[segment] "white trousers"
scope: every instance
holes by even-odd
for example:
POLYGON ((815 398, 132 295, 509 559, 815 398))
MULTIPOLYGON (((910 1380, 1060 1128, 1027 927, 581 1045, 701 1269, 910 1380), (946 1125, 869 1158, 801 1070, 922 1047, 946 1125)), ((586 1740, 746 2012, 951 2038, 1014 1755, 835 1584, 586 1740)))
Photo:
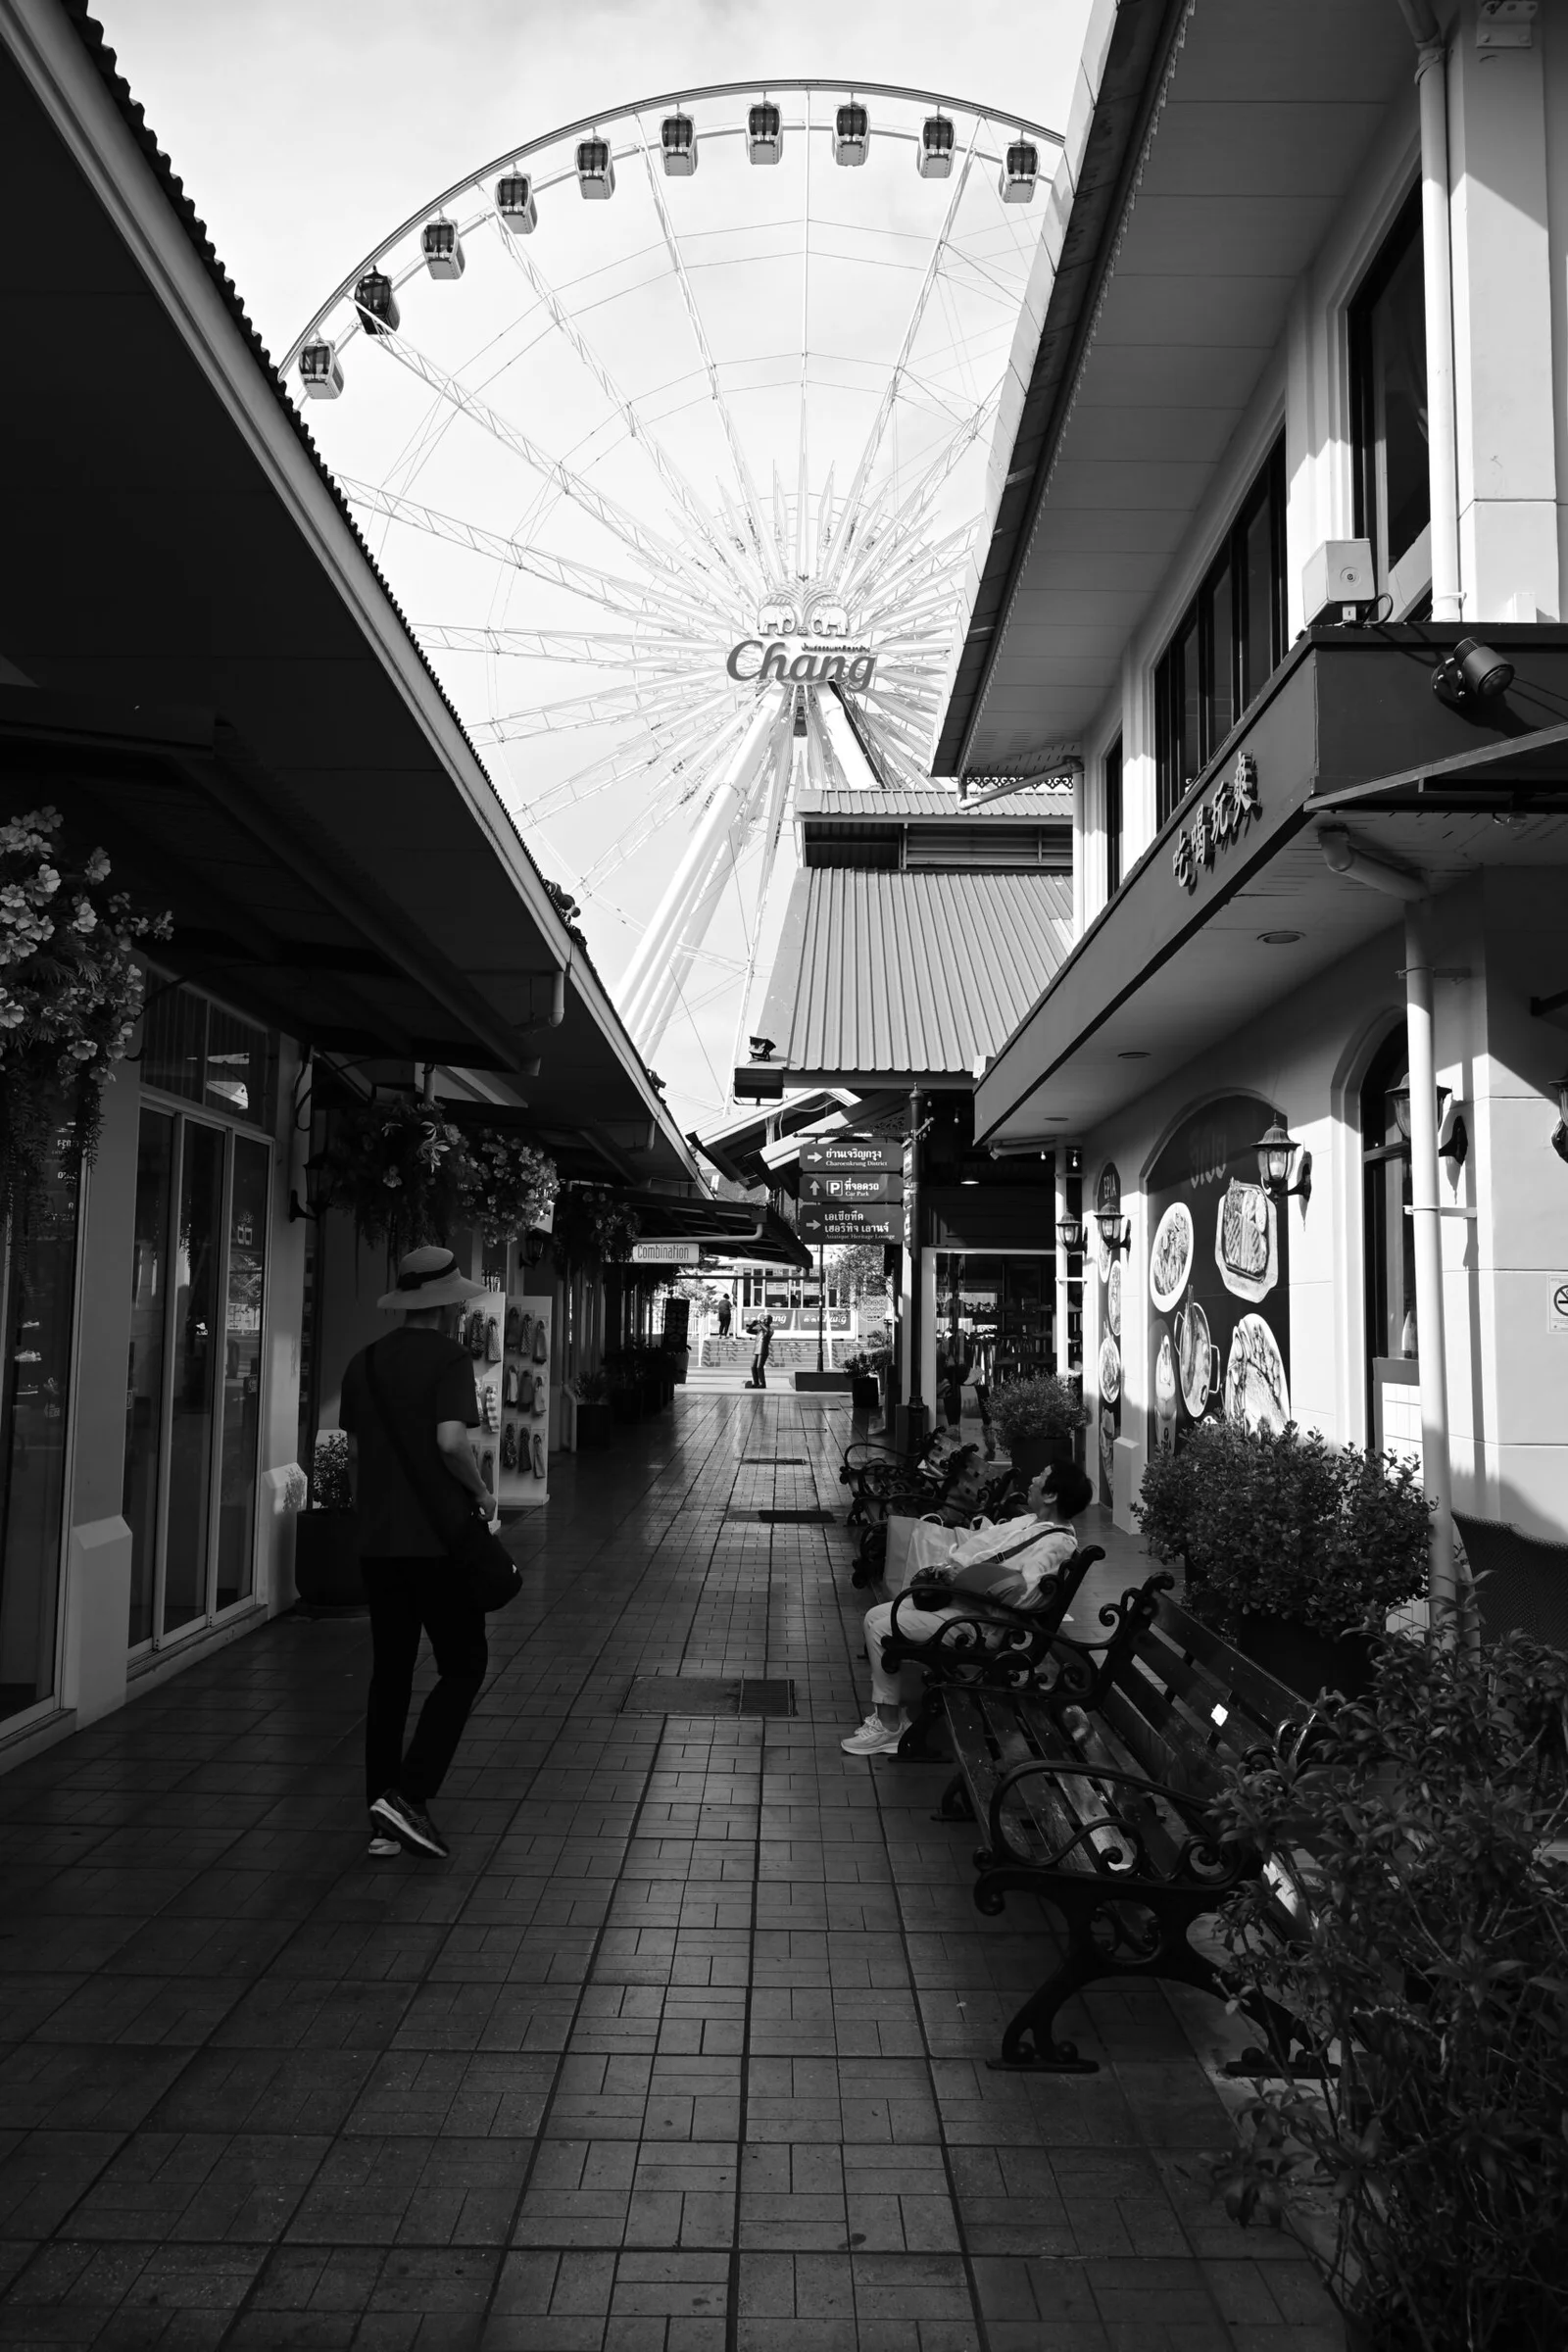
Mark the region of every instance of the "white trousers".
MULTIPOLYGON (((882 1660, 882 1641, 892 1630, 894 1602, 873 1604, 865 1613, 864 1627, 874 1703, 892 1706, 903 1702, 904 1669, 889 1673, 882 1660)), ((899 1609, 899 1630, 902 1638, 926 1639, 944 1624, 968 1613, 955 1606, 934 1611, 916 1609, 906 1602, 899 1609)))

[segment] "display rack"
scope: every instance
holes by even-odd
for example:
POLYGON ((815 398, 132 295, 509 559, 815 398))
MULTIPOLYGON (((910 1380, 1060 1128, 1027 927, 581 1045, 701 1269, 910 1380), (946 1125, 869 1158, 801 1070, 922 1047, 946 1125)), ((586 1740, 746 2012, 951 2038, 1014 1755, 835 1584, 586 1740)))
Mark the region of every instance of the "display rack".
POLYGON ((471 1440, 476 1462, 499 1502, 506 1508, 530 1507, 548 1500, 552 1311, 551 1298, 495 1291, 474 1303, 465 1330, 473 1363, 482 1424, 471 1440))

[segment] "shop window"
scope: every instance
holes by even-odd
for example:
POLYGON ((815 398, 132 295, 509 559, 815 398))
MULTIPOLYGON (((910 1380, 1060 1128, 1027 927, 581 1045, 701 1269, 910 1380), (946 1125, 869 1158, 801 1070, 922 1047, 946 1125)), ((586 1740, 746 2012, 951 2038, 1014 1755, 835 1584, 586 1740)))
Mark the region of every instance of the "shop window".
POLYGON ((1375 1446, 1419 1453, 1418 1334, 1415 1304, 1414 1250, 1409 1145, 1400 1135, 1393 1101, 1395 1091, 1407 1083, 1408 1059, 1403 1024, 1391 1035, 1372 1064, 1362 1090, 1360 1107, 1364 1172, 1365 1308, 1368 1391, 1368 1426, 1375 1446))
POLYGON ((149 975, 141 1057, 142 1085, 270 1131, 272 1124, 271 1076, 275 1060, 269 1033, 213 1002, 184 984, 169 981, 155 971, 149 975))
POLYGON ((1103 765, 1103 813, 1105 852, 1105 889, 1107 901, 1120 889, 1122 875, 1123 797, 1123 739, 1119 734, 1105 754, 1103 765))
POLYGON ((1162 825, 1266 682, 1284 652, 1285 605, 1284 441, 1277 444, 1246 498, 1219 553, 1154 670, 1157 822, 1162 825))
POLYGON ((1356 528, 1371 541, 1379 585, 1391 596, 1395 617, 1407 617, 1421 611, 1430 588, 1430 495, 1424 285, 1420 198, 1418 190, 1405 206, 1350 310, 1350 361, 1355 441, 1356 528))
POLYGON ((131 1277, 131 1327, 122 1509, 132 1536, 129 1646, 168 1640, 248 1597, 253 1590, 270 1150, 267 1144, 229 1127, 144 1104, 141 1112, 131 1277))
POLYGON ((43 1197, 16 1217, 0 1242, 0 1325, 7 1343, 0 1377, 0 1721, 13 1718, 54 1695, 60 1570, 64 1526, 68 1414, 78 1205, 78 1163, 74 1152, 57 1148, 47 1164, 43 1197))

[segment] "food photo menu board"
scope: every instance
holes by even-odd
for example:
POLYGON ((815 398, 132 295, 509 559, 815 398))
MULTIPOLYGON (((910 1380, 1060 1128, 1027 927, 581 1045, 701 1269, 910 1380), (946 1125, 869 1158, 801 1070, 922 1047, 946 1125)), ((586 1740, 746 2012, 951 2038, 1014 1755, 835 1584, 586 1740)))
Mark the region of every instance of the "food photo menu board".
POLYGON ((509 1508, 531 1506, 548 1500, 549 1420, 552 1300, 497 1291, 476 1301, 465 1319, 461 1337, 474 1359, 474 1376, 482 1422, 470 1441, 480 1471, 501 1504, 509 1508))
POLYGON ((1260 1184, 1256 1142, 1282 1114, 1258 1099, 1239 1094, 1206 1104, 1183 1122, 1154 1164, 1148 1186, 1150 1445, 1180 1444, 1184 1432, 1200 1420, 1221 1417, 1281 1430, 1291 1418, 1289 1380, 1289 1228, 1284 1209, 1260 1184))
POLYGON ((1098 1434, 1099 1491, 1101 1502, 1109 1509, 1114 1503, 1114 1447, 1121 1429, 1123 1371, 1122 1351, 1124 1268, 1122 1255, 1107 1245, 1098 1221, 1101 1214, 1120 1218, 1121 1182, 1115 1162, 1105 1163, 1095 1188, 1094 1211, 1089 1220, 1085 1247, 1095 1257, 1099 1288, 1099 1330, 1100 1334, 1098 1434))

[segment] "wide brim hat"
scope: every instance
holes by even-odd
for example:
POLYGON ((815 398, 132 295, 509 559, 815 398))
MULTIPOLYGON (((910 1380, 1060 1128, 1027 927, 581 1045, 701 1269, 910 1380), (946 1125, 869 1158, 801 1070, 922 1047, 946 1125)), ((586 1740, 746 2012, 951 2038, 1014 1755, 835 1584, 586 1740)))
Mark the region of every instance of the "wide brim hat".
POLYGON ((399 1260, 397 1287, 377 1299, 377 1307, 383 1311, 405 1311, 460 1304, 485 1295, 485 1285, 461 1275, 453 1250, 432 1244, 408 1252, 399 1260))

